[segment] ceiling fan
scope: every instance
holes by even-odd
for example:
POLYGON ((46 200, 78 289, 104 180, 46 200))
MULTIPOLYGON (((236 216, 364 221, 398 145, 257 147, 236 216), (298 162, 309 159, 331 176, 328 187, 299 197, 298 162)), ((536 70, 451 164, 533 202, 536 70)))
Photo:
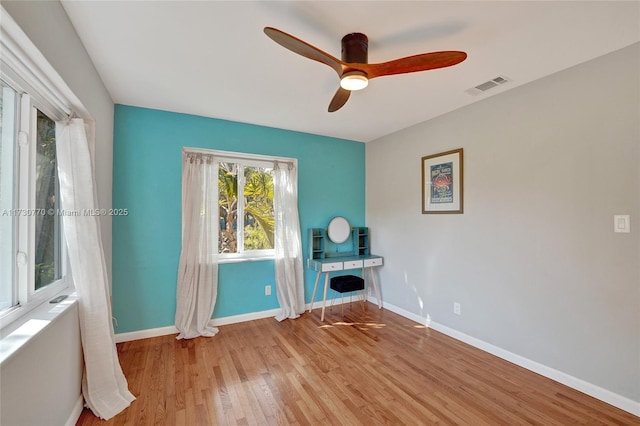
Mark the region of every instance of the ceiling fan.
POLYGON ((453 66, 465 60, 468 55, 463 51, 443 51, 419 54, 382 63, 368 64, 368 37, 361 33, 352 33, 345 35, 342 39, 342 51, 341 60, 293 36, 273 27, 264 27, 264 33, 277 43, 295 53, 327 65, 336 71, 340 79, 340 85, 328 107, 328 112, 334 112, 341 108, 348 100, 352 91, 364 89, 368 84, 368 80, 383 76, 422 71, 453 66))

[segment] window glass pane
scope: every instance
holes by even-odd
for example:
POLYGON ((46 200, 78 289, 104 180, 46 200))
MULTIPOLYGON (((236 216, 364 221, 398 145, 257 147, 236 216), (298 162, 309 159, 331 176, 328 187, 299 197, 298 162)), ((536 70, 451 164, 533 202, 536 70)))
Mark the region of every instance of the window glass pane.
POLYGON ((15 304, 14 260, 15 246, 14 236, 15 208, 15 153, 17 96, 13 90, 0 81, 0 133, 1 137, 0 152, 0 274, 0 310, 7 308, 15 304))
POLYGON ((237 213, 238 173, 237 175, 238 165, 234 163, 219 163, 218 180, 220 227, 218 246, 220 253, 237 253, 237 213))
POLYGON ((246 251, 251 250, 274 249, 274 220, 273 197, 273 178, 271 174, 271 169, 256 167, 244 167, 244 248, 246 251))
POLYGON ((60 221, 61 217, 58 213, 59 205, 59 186, 56 162, 55 127, 55 122, 39 111, 37 116, 36 195, 35 211, 42 214, 35 215, 36 220, 35 229, 35 289, 37 290, 61 278, 61 252, 60 221))

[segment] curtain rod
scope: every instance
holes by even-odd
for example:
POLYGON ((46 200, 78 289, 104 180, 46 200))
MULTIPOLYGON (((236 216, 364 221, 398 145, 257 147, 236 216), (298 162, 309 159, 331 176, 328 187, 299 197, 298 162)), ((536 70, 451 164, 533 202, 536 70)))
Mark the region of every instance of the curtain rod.
POLYGON ((215 151, 204 149, 183 147, 183 155, 188 156, 194 156, 193 158, 201 157, 199 158, 212 159, 219 159, 240 160, 245 159, 251 161, 270 163, 274 164, 274 166, 278 164, 286 164, 290 167, 297 165, 295 159, 291 159, 279 157, 272 157, 268 158, 264 155, 256 154, 236 153, 232 152, 226 153, 220 153, 220 151, 215 151))

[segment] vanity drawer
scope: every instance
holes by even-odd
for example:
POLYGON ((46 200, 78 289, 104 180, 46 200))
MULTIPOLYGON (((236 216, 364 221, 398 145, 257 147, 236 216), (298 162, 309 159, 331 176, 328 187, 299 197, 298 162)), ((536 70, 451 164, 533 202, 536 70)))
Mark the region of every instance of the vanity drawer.
POLYGON ((374 258, 372 259, 365 259, 364 262, 364 267, 381 266, 383 263, 383 258, 374 258))
POLYGON ((363 266, 363 260, 355 260, 351 261, 345 261, 344 264, 344 269, 351 269, 362 268, 363 266))
POLYGON ((333 271, 342 270, 343 268, 343 262, 333 262, 331 263, 323 263, 321 268, 322 272, 326 272, 333 271))

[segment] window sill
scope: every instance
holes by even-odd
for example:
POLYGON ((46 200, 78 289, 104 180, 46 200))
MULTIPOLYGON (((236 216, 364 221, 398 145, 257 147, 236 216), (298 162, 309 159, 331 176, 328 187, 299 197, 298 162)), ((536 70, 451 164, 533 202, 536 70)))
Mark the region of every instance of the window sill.
POLYGON ((48 300, 44 302, 16 320, 2 327, 0 334, 0 365, 14 356, 32 340, 73 306, 77 303, 77 294, 71 289, 67 288, 53 297, 65 294, 69 295, 65 300, 55 304, 50 304, 48 300))
POLYGON ((246 262, 267 261, 271 261, 275 260, 275 256, 270 256, 266 257, 253 257, 231 258, 221 258, 217 259, 218 264, 235 263, 246 262))

